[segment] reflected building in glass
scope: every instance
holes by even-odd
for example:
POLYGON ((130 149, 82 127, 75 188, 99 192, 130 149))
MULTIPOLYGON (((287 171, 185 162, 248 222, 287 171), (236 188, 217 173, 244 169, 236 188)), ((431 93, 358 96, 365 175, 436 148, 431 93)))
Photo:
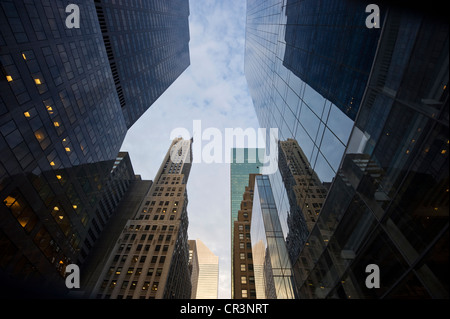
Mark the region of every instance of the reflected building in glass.
POLYGON ((448 67, 448 23, 430 15, 404 10, 389 9, 386 16, 381 38, 366 92, 338 173, 331 187, 316 224, 303 250, 294 265, 298 290, 300 298, 449 298, 448 272, 449 260, 449 205, 449 177, 448 164, 449 142, 448 67), (381 269, 380 289, 368 289, 365 284, 367 264, 376 264, 381 269))
POLYGON ((290 210, 287 222, 289 231, 286 237, 287 246, 291 260, 296 260, 300 251, 305 243, 308 236, 316 222, 328 190, 326 185, 321 182, 317 175, 312 169, 305 155, 295 139, 286 139, 288 140, 279 142, 279 148, 278 165, 288 197, 290 210))
MULTIPOLYGON (((65 22, 68 15, 65 11, 67 4, 62 1, 4 1, 0 3, 0 76, 0 194, 1 202, 0 239, 1 250, 5 252, 0 263, 0 279, 4 284, 7 280, 19 291, 23 291, 16 280, 33 283, 32 287, 43 291, 47 285, 56 285, 67 291, 64 282, 66 264, 75 263, 81 267, 100 236, 119 198, 109 198, 102 203, 101 198, 110 186, 114 189, 115 162, 120 161, 119 151, 127 130, 163 90, 169 86, 186 65, 188 52, 181 53, 180 45, 187 51, 188 1, 146 1, 140 9, 134 1, 122 1, 127 8, 110 7, 103 1, 81 1, 77 3, 81 11, 80 28, 67 29, 65 22), (147 49, 151 46, 157 47, 151 61, 145 60, 140 52, 132 56, 130 52, 147 49), (161 39, 176 33, 172 27, 184 30, 176 39, 161 39), (176 11, 166 20, 159 14, 151 14, 151 10, 170 15, 169 10, 176 11), (142 95, 144 86, 147 92, 155 92, 152 98, 142 95), (149 23, 154 28, 154 37, 149 37, 149 23), (145 29, 145 35, 133 32, 138 28, 145 29), (179 61, 172 57, 175 52, 181 57, 179 61), (107 13, 99 14, 99 8, 104 8, 107 13), (161 63, 165 54, 171 58, 161 63), (123 94, 121 95, 117 80, 119 79, 123 94), (123 70, 135 72, 130 75, 123 70), (152 42, 157 37, 158 43, 152 42)), ((127 177, 128 183, 134 178, 134 173, 127 177)), ((49 294, 56 290, 48 287, 49 294)))
MULTIPOLYGON (((328 0, 319 4, 315 1, 286 1, 269 0, 263 1, 247 0, 247 9, 245 59, 245 74, 260 126, 264 128, 278 128, 279 140, 295 139, 309 163, 311 170, 316 172, 321 183, 330 183, 336 174, 354 122, 352 119, 357 110, 356 101, 362 97, 361 87, 365 87, 371 63, 381 29, 368 29, 365 25, 365 6, 355 1, 328 0), (362 75, 355 77, 350 74, 354 71, 362 75), (340 72, 345 75, 345 79, 339 77, 340 72), (344 93, 340 92, 345 88, 351 88, 344 93), (328 69, 326 77, 322 71, 328 69)), ((281 173, 277 173, 269 175, 278 209, 283 231, 286 237, 289 231, 287 223, 290 204, 281 173)))
POLYGON ((278 213, 269 179, 267 175, 256 175, 255 182, 251 223, 251 239, 254 262, 255 285, 257 286, 256 295, 257 299, 293 299, 295 295, 292 270, 291 264, 280 223, 278 213))
MULTIPOLYGON (((291 254, 296 292, 298 298, 449 298, 449 288, 446 271, 449 259, 448 230, 448 150, 448 23, 426 13, 381 7, 382 29, 366 29, 379 35, 366 38, 374 43, 368 45, 359 32, 356 37, 361 43, 352 43, 350 55, 363 51, 375 44, 376 48, 367 78, 360 84, 351 84, 344 69, 338 87, 345 91, 339 96, 329 89, 336 73, 334 69, 330 79, 317 80, 328 71, 314 72, 319 57, 310 56, 310 52, 296 52, 297 48, 308 48, 310 34, 299 31, 307 26, 287 25, 287 19, 302 21, 326 21, 334 15, 316 16, 329 11, 326 7, 308 8, 309 1, 291 2, 249 0, 247 4, 247 23, 245 72, 256 111, 261 127, 278 127, 281 144, 293 138, 297 142, 312 170, 328 191, 313 227, 299 234, 300 241, 307 240, 291 254), (365 286, 366 268, 368 264, 377 264, 381 270, 381 288, 371 290, 365 286), (341 103, 358 94, 360 100, 353 115, 341 103), (308 61, 297 66, 295 61, 308 61), (287 11, 299 9, 294 15, 287 11), (309 14, 307 20, 301 13, 309 14)), ((288 238, 292 233, 289 223, 293 213, 290 198, 299 184, 293 183, 287 155, 282 149, 279 158, 279 172, 269 176, 284 236, 288 238)), ((327 37, 318 26, 309 30, 318 40, 317 46, 327 37)), ((355 19, 365 28, 364 19, 355 19)), ((330 50, 335 41, 329 38, 330 50)), ((330 6, 338 2, 326 1, 330 6)), ((347 37, 336 32, 336 37, 347 37)), ((361 14, 365 17, 364 5, 361 14)))

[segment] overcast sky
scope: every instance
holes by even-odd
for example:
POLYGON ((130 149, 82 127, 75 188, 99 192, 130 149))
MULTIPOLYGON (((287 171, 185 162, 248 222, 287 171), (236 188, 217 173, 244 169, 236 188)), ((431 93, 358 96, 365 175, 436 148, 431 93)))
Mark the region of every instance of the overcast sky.
MULTIPOLYGON (((201 120, 202 133, 209 127, 217 128, 225 139, 225 128, 252 128, 256 130, 259 126, 244 76, 244 57, 246 0, 190 0, 190 54, 191 64, 186 70, 130 129, 122 146, 122 151, 128 151, 136 174, 140 174, 142 178, 153 180, 170 145, 170 135, 175 128, 185 128, 192 134, 194 120, 201 120)), ((203 162, 193 164, 187 186, 188 193, 189 239, 201 239, 210 250, 219 257, 219 298, 231 298, 230 255, 230 198, 229 163, 209 164, 203 162)), ((202 148, 210 142, 206 139, 201 141, 194 139, 194 144, 201 143, 202 148)), ((258 145, 248 144, 250 148, 258 145)), ((223 158, 226 150, 222 150, 223 158)), ((244 145, 234 145, 240 148, 244 145)))

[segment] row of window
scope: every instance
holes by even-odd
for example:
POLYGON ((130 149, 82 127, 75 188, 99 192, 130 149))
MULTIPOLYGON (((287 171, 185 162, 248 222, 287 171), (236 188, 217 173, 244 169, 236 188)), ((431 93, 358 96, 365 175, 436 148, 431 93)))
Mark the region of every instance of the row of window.
MULTIPOLYGON (((129 288, 131 290, 135 290, 137 286, 138 281, 132 281, 130 285, 130 282, 126 280, 122 282, 120 289, 125 289, 129 288)), ((153 282, 153 283, 150 289, 150 281, 146 281, 141 288, 141 290, 150 290, 156 292, 158 288, 159 282, 153 282)), ((106 279, 102 284, 101 288, 104 289, 113 289, 118 286, 117 285, 117 280, 113 280, 110 282, 106 279)))
MULTIPOLYGON (((129 256, 130 258, 130 262, 133 263, 144 263, 146 260, 147 256, 145 255, 140 256, 136 255, 131 256, 127 255, 115 255, 113 259, 113 263, 125 263, 127 260, 129 256)), ((162 255, 162 256, 153 256, 152 255, 150 263, 152 264, 159 263, 157 264, 162 264, 165 262, 166 256, 162 255), (159 261, 158 258, 158 257, 159 257, 159 261)))

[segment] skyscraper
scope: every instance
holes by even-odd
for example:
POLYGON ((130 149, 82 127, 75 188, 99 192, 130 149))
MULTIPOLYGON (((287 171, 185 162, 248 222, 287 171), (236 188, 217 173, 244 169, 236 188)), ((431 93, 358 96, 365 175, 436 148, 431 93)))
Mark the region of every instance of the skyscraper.
MULTIPOLYGON (((350 105, 357 105, 356 100, 360 99, 367 81, 373 56, 380 33, 380 29, 367 29, 365 23, 366 13, 363 5, 357 1, 340 1, 329 0, 319 3, 315 1, 270 1, 248 0, 246 17, 245 74, 259 124, 263 128, 277 128, 279 140, 295 139, 305 155, 310 166, 322 183, 330 183, 336 174, 348 141, 357 107, 353 106, 348 113, 350 105)), ((289 228, 287 223, 290 204, 280 171, 269 175, 283 231, 286 237, 289 228)))
POLYGON ((189 50, 189 0, 179 0, 125 1, 117 2, 105 0, 95 1, 95 7, 115 86, 127 128, 131 127, 137 120, 178 77, 190 65, 189 50))
POLYGON ((294 266, 298 291, 301 298, 449 298, 449 288, 447 271, 449 263, 448 227, 449 223, 448 206, 449 181, 448 160, 449 147, 448 124, 449 113, 448 98, 448 22, 424 13, 412 12, 403 9, 388 9, 368 86, 339 171, 331 187, 316 224, 294 266), (366 284, 366 267, 370 264, 376 264, 381 271, 379 288, 371 289, 366 284))
POLYGON ((188 201, 186 188, 192 161, 191 140, 184 140, 178 137, 172 143, 156 176, 152 185, 132 219, 128 220, 123 230, 106 262, 91 295, 96 298, 117 299, 190 298, 191 294, 190 272, 188 267, 189 251, 187 236, 188 219, 187 210, 188 201))
POLYGON ((269 179, 267 175, 257 175, 255 178, 255 183, 251 224, 251 239, 253 247, 255 274, 255 282, 258 287, 257 294, 257 299, 293 299, 295 295, 292 268, 285 242, 272 190, 269 179))
POLYGON ((255 299, 257 296, 255 281, 253 260, 251 236, 250 237, 252 214, 253 198, 255 179, 256 174, 248 174, 248 186, 245 187, 245 191, 242 196, 241 206, 238 212, 238 217, 233 226, 234 231, 232 235, 233 237, 233 249, 232 268, 233 272, 232 276, 233 280, 233 292, 232 294, 234 299, 255 299))
MULTIPOLYGON (((367 79, 358 84, 330 65, 325 69, 319 68, 320 58, 339 53, 322 51, 320 46, 328 44, 331 52, 335 43, 326 29, 342 18, 333 14, 327 15, 328 7, 306 1, 290 2, 249 0, 247 4, 246 77, 261 127, 278 127, 281 142, 292 138, 296 140, 312 169, 310 179, 316 174, 320 182, 328 188, 327 196, 305 242, 291 255, 297 296, 303 298, 448 298, 449 287, 445 270, 448 266, 448 60, 448 23, 427 13, 381 6, 382 24, 380 30, 368 29, 363 31, 380 33, 367 79), (380 289, 366 287, 367 265, 378 265, 382 272, 380 289), (345 96, 359 96, 356 117, 347 112, 339 100, 345 96), (323 52, 319 58, 305 43, 314 39, 317 50, 323 52), (285 17, 303 22, 297 25, 285 22, 285 17), (333 94, 334 88, 343 88, 340 96, 333 94), (336 73, 340 83, 330 86, 336 73), (319 78, 331 71, 331 78, 319 78), (313 27, 315 21, 325 22, 313 27), (296 14, 289 13, 298 6, 296 14), (300 31, 310 27, 309 32, 300 31)), ((280 153, 280 172, 269 176, 285 239, 292 227, 289 195, 295 194, 295 186, 289 179, 290 170, 285 153, 280 153)), ((347 42, 349 34, 336 32, 336 39, 344 39, 341 53, 348 49, 344 44, 351 43, 354 50, 348 53, 353 59, 372 45, 356 33, 355 42, 347 42)), ((365 28, 364 20, 356 19, 362 25, 357 28, 365 28)), ((324 1, 331 5, 345 2, 324 1)), ((305 240, 305 230, 298 238, 305 240)), ((339 7, 332 7, 338 15, 339 7)), ((361 63, 367 58, 359 56, 361 63)), ((374 41, 377 35, 366 40, 374 41)))
POLYGON ((235 254, 234 251, 234 222, 238 220, 238 213, 240 209, 243 196, 246 186, 248 186, 249 178, 249 174, 254 173, 259 174, 263 164, 262 162, 264 154, 264 149, 260 149, 252 148, 254 149, 242 148, 232 148, 232 161, 230 165, 230 176, 231 198, 231 247, 232 269, 231 273, 232 279, 232 298, 234 298, 234 282, 233 259, 235 254))
POLYGON ((316 222, 328 190, 320 181, 317 175, 312 169, 305 155, 295 139, 286 139, 288 140, 279 142, 279 153, 278 162, 279 168, 288 197, 290 209, 287 222, 289 230, 286 238, 288 251, 292 261, 296 259, 308 236, 316 222))
MULTIPOLYGON (((366 7, 370 2, 359 0, 329 0, 320 2, 308 0, 304 1, 286 0, 285 17, 281 17, 285 26, 285 32, 284 39, 286 43, 283 60, 283 65, 300 79, 308 84, 312 89, 335 105, 351 119, 355 119, 367 82, 380 34, 380 29, 370 29, 366 27, 365 21, 367 16, 366 7)), ((384 15, 379 18, 381 24, 384 15)))
POLYGON ((219 264, 219 257, 215 255, 209 249, 201 240, 197 239, 198 240, 189 240, 190 259, 192 291, 191 296, 192 299, 217 299, 218 297, 219 264))
POLYGON ((113 166, 127 130, 148 107, 173 81, 187 65, 188 57, 188 10, 187 1, 182 1, 146 2, 143 8, 136 7, 134 2, 122 2, 127 8, 91 1, 77 1, 81 14, 80 27, 71 29, 66 26, 66 3, 59 1, 5 1, 0 4, 0 62, 1 66, 0 97, 0 171, 1 225, 0 234, 3 251, 7 251, 0 266, 0 280, 10 281, 20 291, 18 281, 33 282, 31 286, 21 290, 33 291, 32 287, 42 290, 49 284, 65 287, 63 278, 66 265, 70 263, 83 264, 106 224, 112 207, 106 212, 99 200, 111 176, 113 166), (152 61, 145 60, 138 49, 145 50, 152 61), (147 92, 153 92, 151 99, 141 93, 144 86, 147 92), (153 11, 164 12, 165 20, 153 11), (180 36, 174 29, 183 28, 180 36), (134 75, 127 74, 127 70, 135 70, 134 75), (133 32, 140 27, 144 32, 133 32), (179 59, 174 57, 174 49, 179 59), (103 7, 107 13, 101 13, 103 7))

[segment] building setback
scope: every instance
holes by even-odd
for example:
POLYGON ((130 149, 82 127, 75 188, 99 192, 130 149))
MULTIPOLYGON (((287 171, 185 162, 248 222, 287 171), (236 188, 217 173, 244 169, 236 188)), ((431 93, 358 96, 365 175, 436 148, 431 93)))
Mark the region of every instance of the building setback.
POLYGON ((238 212, 238 217, 237 221, 234 221, 233 244, 233 257, 232 259, 233 267, 233 299, 255 299, 257 295, 255 283, 251 236, 250 237, 252 215, 253 197, 255 178, 256 174, 248 174, 248 186, 246 186, 242 198, 240 210, 238 212))
POLYGON ((175 298, 182 299, 191 297, 191 283, 189 267, 189 250, 187 236, 188 219, 187 210, 188 201, 186 188, 192 161, 191 140, 184 140, 178 137, 172 143, 150 189, 143 199, 142 203, 132 219, 128 220, 111 253, 105 263, 91 296, 95 298, 116 299, 168 299, 175 298))
POLYGON ((201 240, 197 239, 198 240, 189 240, 189 264, 191 272, 191 278, 192 288, 191 299, 218 299, 219 265, 219 257, 215 255, 208 248, 201 240))
MULTIPOLYGON (((1 249, 4 253, 0 263, 0 280, 5 288, 10 284, 18 294, 27 293, 31 295, 45 293, 60 295, 58 288, 67 291, 64 282, 66 264, 75 263, 82 268, 126 188, 122 189, 112 197, 103 199, 105 190, 116 187, 111 181, 113 168, 127 130, 189 64, 188 40, 188 1, 147 1, 137 8, 137 2, 123 1, 117 6, 101 1, 77 1, 80 11, 80 28, 68 29, 65 24, 67 3, 60 1, 5 1, 0 4, 0 148, 1 152, 0 163, 0 237, 1 249), (151 98, 143 93, 142 87, 146 89, 151 98), (143 59, 143 51, 151 60, 143 59), (126 15, 135 19, 123 19, 126 15), (132 70, 134 74, 125 73, 132 70)), ((127 187, 134 178, 133 172, 122 187, 127 187)))

